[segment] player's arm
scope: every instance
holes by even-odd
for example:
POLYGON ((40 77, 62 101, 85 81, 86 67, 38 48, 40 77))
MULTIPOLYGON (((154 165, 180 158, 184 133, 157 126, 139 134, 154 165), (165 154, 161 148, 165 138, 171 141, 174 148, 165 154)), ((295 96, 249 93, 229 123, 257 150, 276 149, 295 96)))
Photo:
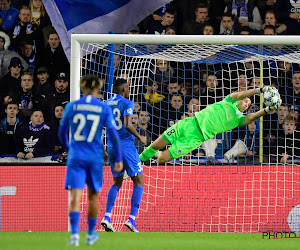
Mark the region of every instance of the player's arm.
POLYGON ((252 89, 244 91, 236 92, 230 94, 230 98, 235 101, 242 100, 248 97, 253 96, 257 94, 263 93, 269 89, 273 88, 269 86, 265 86, 267 87, 252 89))
POLYGON ((246 125, 247 125, 251 123, 262 116, 263 116, 272 112, 275 112, 281 104, 281 98, 279 102, 277 105, 273 106, 272 107, 268 106, 265 108, 259 111, 254 113, 250 113, 246 115, 243 124, 246 125))
POLYGON ((118 133, 116 129, 115 128, 115 122, 114 122, 112 113, 111 109, 107 106, 107 110, 106 114, 105 125, 107 133, 109 134, 112 141, 113 148, 115 153, 116 161, 114 167, 114 171, 117 173, 121 172, 123 168, 122 155, 120 142, 118 133))
POLYGON ((268 113, 263 109, 261 110, 260 110, 254 113, 250 113, 246 115, 243 123, 245 125, 247 125, 251 123, 262 116, 266 115, 268 113))
POLYGON ((132 116, 128 115, 125 115, 124 118, 124 125, 127 130, 132 134, 139 139, 142 144, 146 145, 147 143, 147 138, 145 136, 141 136, 137 131, 132 123, 132 116))
POLYGON ((103 151, 104 163, 106 165, 108 165, 108 154, 105 148, 104 144, 102 144, 103 151))

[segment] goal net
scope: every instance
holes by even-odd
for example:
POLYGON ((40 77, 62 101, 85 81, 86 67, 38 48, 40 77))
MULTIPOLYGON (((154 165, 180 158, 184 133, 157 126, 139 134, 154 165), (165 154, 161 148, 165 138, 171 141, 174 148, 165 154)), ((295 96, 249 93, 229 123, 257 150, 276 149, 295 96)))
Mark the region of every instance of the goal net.
MULTIPOLYGON (((187 117, 191 117, 209 105, 222 100, 232 92, 270 85, 275 86, 279 91, 284 103, 277 112, 266 116, 252 124, 219 134, 188 155, 159 166, 155 157, 144 165, 144 193, 137 219, 137 225, 140 231, 186 231, 209 232, 243 232, 288 231, 294 230, 300 223, 299 216, 289 212, 300 203, 300 143, 298 117, 300 98, 300 42, 293 37, 237 36, 158 36, 136 35, 73 35, 72 40, 72 60, 71 99, 76 99, 80 97, 79 81, 80 75, 91 74, 97 75, 105 82, 101 95, 105 102, 111 95, 113 80, 119 77, 127 79, 130 84, 130 98, 135 104, 133 119, 134 124, 140 134, 147 136, 149 145, 170 126, 187 117)), ((128 177, 123 184, 112 212, 112 223, 117 231, 125 230, 124 223, 129 216, 133 183, 128 177)), ((104 184, 100 197, 100 219, 105 211, 106 196, 112 182, 112 176, 109 168, 105 168, 104 184)), ((251 97, 252 104, 248 112, 254 112, 263 108, 261 96, 251 97)), ((87 211, 87 199, 84 193, 81 208, 84 215, 87 211)), ((145 148, 136 140, 137 148, 140 154, 145 148)), ((81 228, 86 229, 85 216, 82 216, 81 228)))

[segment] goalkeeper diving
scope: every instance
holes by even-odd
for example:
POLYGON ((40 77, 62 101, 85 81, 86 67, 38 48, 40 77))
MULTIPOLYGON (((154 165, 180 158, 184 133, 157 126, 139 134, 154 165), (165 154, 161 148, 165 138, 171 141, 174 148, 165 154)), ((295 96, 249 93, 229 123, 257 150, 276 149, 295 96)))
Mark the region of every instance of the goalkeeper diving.
POLYGON ((202 145, 204 141, 208 140, 223 132, 228 131, 240 126, 244 126, 250 124, 255 120, 278 109, 282 102, 280 96, 277 103, 273 106, 268 106, 257 112, 244 115, 243 113, 251 106, 251 101, 249 97, 269 91, 273 91, 277 90, 273 87, 265 86, 267 87, 253 89, 239 92, 235 92, 229 95, 219 102, 210 105, 199 112, 196 112, 194 117, 189 117, 181 120, 169 128, 158 138, 140 154, 140 160, 144 162, 151 158, 161 149, 170 144, 172 145, 160 154, 157 159, 158 163, 162 164, 171 160, 179 158, 187 154, 202 145))

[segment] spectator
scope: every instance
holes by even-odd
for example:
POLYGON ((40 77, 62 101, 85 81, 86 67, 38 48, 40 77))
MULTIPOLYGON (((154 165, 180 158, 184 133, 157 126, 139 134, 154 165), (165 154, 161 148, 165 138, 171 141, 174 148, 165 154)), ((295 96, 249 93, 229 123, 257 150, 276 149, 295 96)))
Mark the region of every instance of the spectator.
POLYGON ((245 162, 249 164, 251 162, 256 164, 259 163, 259 122, 260 121, 256 120, 246 126, 246 129, 244 133, 242 132, 239 137, 243 140, 247 148, 247 152, 245 158, 245 162))
POLYGON ((62 47, 59 37, 57 33, 54 29, 51 29, 48 34, 48 44, 44 50, 43 50, 39 59, 38 67, 44 66, 48 68, 49 72, 50 78, 49 77, 50 82, 54 82, 56 77, 60 72, 64 72, 68 75, 70 70, 70 65, 62 47))
POLYGON ((181 95, 173 95, 170 100, 170 104, 168 112, 164 112, 161 114, 162 116, 161 122, 163 129, 167 129, 169 127, 173 125, 179 120, 180 120, 182 115, 184 112, 183 99, 181 95))
POLYGON ((257 76, 260 76, 260 66, 259 62, 255 61, 247 61, 247 62, 240 64, 238 64, 238 69, 246 72, 246 77, 250 79, 257 76))
POLYGON ((286 30, 287 28, 285 24, 278 24, 277 18, 274 11, 270 10, 266 12, 265 18, 265 22, 262 27, 264 29, 266 25, 271 25, 275 27, 275 33, 279 35, 286 34, 286 30))
POLYGON ((261 16, 265 16, 265 14, 269 11, 274 11, 275 9, 276 4, 276 0, 255 0, 254 2, 257 7, 259 10, 261 16))
MULTIPOLYGON (((256 88, 260 88, 261 86, 261 81, 260 77, 256 77, 252 78, 252 81, 251 81, 249 89, 256 88)), ((260 96, 252 96, 254 97, 250 98, 252 102, 252 104, 258 106, 259 108, 260 104, 260 96)))
POLYGON ((214 33, 214 26, 210 25, 212 24, 206 23, 203 27, 203 35, 213 35, 214 33))
POLYGON ((163 17, 163 16, 168 8, 172 8, 174 7, 169 5, 171 4, 167 3, 160 8, 156 10, 156 11, 149 15, 143 20, 142 21, 139 25, 141 28, 141 33, 145 33, 147 30, 151 25, 154 21, 162 21, 163 17))
POLYGON ((22 88, 20 92, 19 103, 19 108, 21 111, 21 120, 25 122, 29 122, 32 112, 32 111, 35 107, 36 109, 37 101, 35 93, 35 89, 33 88, 34 82, 34 78, 31 72, 25 72, 21 77, 21 86, 22 88))
POLYGON ((196 82, 193 84, 192 95, 194 97, 199 98, 201 90, 200 91, 200 86, 198 82, 196 82))
MULTIPOLYGON (((138 119, 138 114, 137 113, 133 113, 132 119, 132 123, 137 130, 139 123, 138 121, 139 117, 138 119)), ((137 146, 136 142, 140 141, 138 140, 139 139, 135 140, 135 145, 137 146)))
POLYGON ((54 152, 57 153, 63 153, 64 151, 62 147, 61 143, 59 139, 58 134, 59 125, 61 121, 61 119, 64 113, 64 107, 59 104, 59 105, 56 106, 54 111, 55 117, 55 121, 53 127, 53 132, 55 136, 54 147, 54 152))
POLYGON ((134 102, 134 112, 137 112, 141 109, 140 100, 138 100, 134 102))
MULTIPOLYGON (((180 85, 178 84, 177 79, 173 78, 170 81, 170 82, 167 87, 167 92, 168 90, 167 94, 170 96, 175 95, 173 94, 178 94, 180 91, 180 85)), ((168 99, 169 101, 169 98, 168 99)))
POLYGON ((199 3, 201 4, 198 4, 195 10, 195 14, 196 18, 193 20, 189 20, 184 23, 182 34, 185 35, 202 35, 203 33, 203 27, 205 23, 209 18, 208 17, 208 5, 203 3, 199 3))
POLYGON ((166 27, 166 31, 165 34, 168 35, 176 35, 176 31, 175 27, 171 26, 170 25, 167 29, 166 27))
POLYGON ((21 60, 21 64, 26 72, 28 69, 28 65, 24 59, 17 53, 14 51, 8 49, 10 45, 10 37, 5 33, 0 31, 0 69, 1 67, 0 74, 0 79, 4 77, 4 76, 10 72, 9 67, 11 59, 15 57, 15 58, 19 58, 21 60))
MULTIPOLYGON (((290 114, 294 119, 295 120, 299 121, 299 107, 293 106, 290 108, 289 116, 290 114)), ((295 129, 299 132, 300 131, 300 127, 298 122, 297 129, 295 129)))
POLYGON ((289 0, 278 0, 275 8, 275 12, 278 18, 279 22, 284 24, 288 27, 287 28, 286 30, 288 35, 300 35, 300 21, 299 23, 300 18, 299 7, 299 1, 295 0, 287 1, 289 0))
POLYGON ((199 112, 200 110, 200 104, 199 99, 193 98, 193 100, 192 98, 187 106, 187 110, 186 114, 187 113, 189 117, 191 117, 195 116, 195 112, 199 112))
MULTIPOLYGON (((139 111, 138 118, 137 128, 137 132, 142 136, 145 136, 147 139, 147 145, 144 145, 147 147, 149 144, 150 146, 151 138, 151 137, 148 131, 146 130, 149 130, 150 115, 148 111, 139 111)), ((144 147, 137 138, 135 140, 135 144, 138 150, 139 155, 144 149, 144 147)))
POLYGON ((275 26, 271 25, 265 25, 263 30, 263 34, 266 35, 276 35, 276 30, 275 26))
POLYGON ((11 0, 11 5, 18 10, 24 5, 29 5, 29 0, 11 0))
POLYGON ((139 34, 139 27, 137 25, 133 25, 135 26, 130 27, 127 33, 128 34, 139 34))
POLYGON ((278 67, 279 70, 278 79, 279 92, 282 93, 286 93, 289 88, 292 88, 293 84, 292 86, 292 64, 289 62, 284 61, 280 61, 278 67))
POLYGON ((236 83, 238 88, 236 89, 239 91, 243 91, 247 90, 248 86, 250 85, 250 81, 247 77, 245 73, 246 72, 240 71, 238 73, 238 78, 236 79, 236 83))
POLYGON ((13 29, 12 40, 12 45, 16 51, 17 50, 21 47, 21 41, 25 40, 23 39, 29 40, 33 40, 31 41, 37 40, 39 40, 35 42, 37 43, 41 40, 36 39, 38 38, 38 33, 36 30, 36 26, 34 25, 30 22, 31 18, 31 11, 29 7, 27 6, 23 6, 20 10, 19 16, 20 22, 16 25, 15 25, 13 29))
MULTIPOLYGON (((49 17, 46 11, 42 0, 30 0, 29 2, 29 6, 31 10, 31 23, 34 25, 36 25, 38 31, 41 33, 51 26, 51 22, 49 17)), ((41 44, 38 45, 41 47, 45 47, 46 45, 47 39, 47 35, 45 34, 41 40, 41 44)))
POLYGON ((42 156, 48 154, 53 154, 54 150, 54 145, 53 141, 55 137, 50 129, 50 127, 45 124, 42 110, 35 110, 31 116, 29 125, 25 125, 21 127, 16 132, 16 147, 17 157, 20 159, 30 159, 34 157, 42 156))
POLYGON ((215 34, 219 34, 219 30, 220 24, 222 17, 223 12, 224 14, 224 10, 226 6, 226 1, 214 0, 210 0, 209 9, 209 13, 210 19, 212 23, 212 25, 216 28, 215 33, 215 34))
POLYGON ((165 35, 166 29, 168 27, 172 25, 175 19, 176 13, 177 12, 173 9, 171 8, 167 8, 162 18, 162 21, 153 21, 149 27, 147 28, 146 33, 149 34, 165 35))
MULTIPOLYGON (((116 54, 114 54, 113 57, 113 75, 116 76, 118 75, 119 71, 121 58, 120 55, 116 54)), ((100 77, 102 79, 107 79, 107 77, 109 74, 110 66, 108 64, 108 58, 107 56, 104 60, 104 66, 101 73, 105 74, 100 77)))
POLYGON ((15 102, 18 103, 18 97, 19 93, 10 91, 10 93, 9 91, 5 97, 4 97, 0 106, 0 120, 6 117, 7 116, 5 110, 7 106, 7 104, 11 102, 15 102))
POLYGON ((159 106, 158 104, 166 97, 162 95, 157 92, 158 86, 158 84, 155 79, 152 79, 155 77, 149 77, 148 80, 148 84, 146 88, 146 92, 143 96, 144 98, 149 104, 159 106))
POLYGON ((277 112, 278 114, 278 121, 280 125, 282 125, 286 118, 289 113, 289 108, 287 104, 282 103, 280 107, 279 107, 277 112))
POLYGON ((250 35, 250 31, 249 27, 241 27, 240 32, 239 34, 242 35, 250 35))
MULTIPOLYGON (((227 4, 226 8, 225 8, 224 12, 231 12, 234 17, 234 30, 238 35, 240 27, 248 27, 251 29, 252 33, 254 33, 261 30, 263 21, 262 22, 261 16, 258 9, 253 3, 252 1, 248 0, 233 0, 232 3, 227 4)), ((222 25, 220 28, 220 34, 224 33, 223 32, 222 25)))
POLYGON ((25 39, 21 41, 21 50, 20 48, 21 53, 20 54, 25 61, 26 61, 29 66, 29 67, 28 71, 32 73, 36 72, 35 71, 36 59, 36 57, 34 49, 34 44, 32 40, 29 40, 25 39))
POLYGON ((3 119, 0 124, 0 136, 1 140, 0 149, 0 154, 15 154, 16 150, 15 136, 16 130, 20 125, 20 121, 17 117, 18 111, 19 113, 18 105, 16 102, 10 101, 6 106, 5 112, 7 117, 3 119))
POLYGON ((287 99, 286 103, 294 110, 299 110, 300 108, 300 72, 293 72, 293 79, 292 77, 293 88, 289 88, 287 94, 287 99))
POLYGON ((288 115, 285 120, 283 124, 283 129, 285 138, 283 140, 279 140, 279 145, 278 150, 279 158, 281 163, 286 163, 290 159, 293 163, 296 158, 299 163, 300 157, 300 149, 299 145, 296 144, 298 140, 294 140, 300 138, 299 132, 296 131, 297 125, 297 121, 293 119, 295 118, 292 116, 288 115))
POLYGON ((3 99, 8 93, 9 92, 19 93, 21 89, 21 72, 24 68, 19 57, 13 57, 10 61, 10 63, 8 69, 10 70, 3 78, 0 83, 1 101, 3 101, 3 99))
POLYGON ((49 73, 47 68, 45 67, 40 67, 37 71, 37 76, 38 80, 36 83, 36 95, 38 103, 41 107, 43 104, 43 102, 48 94, 53 92, 54 91, 54 87, 52 83, 49 82, 49 73))
POLYGON ((228 12, 223 14, 221 19, 220 34, 223 35, 233 35, 235 34, 234 27, 234 18, 232 14, 228 12))
POLYGON ((14 25, 18 17, 19 11, 12 6, 11 4, 11 0, 0 0, 0 16, 2 20, 2 21, 1 25, 5 32, 6 31, 9 34, 14 25))
POLYGON ((216 76, 214 75, 208 75, 206 83, 207 86, 203 89, 201 94, 200 101, 201 105, 204 106, 210 105, 210 104, 221 101, 223 98, 222 92, 221 88, 218 88, 219 82, 216 76))
POLYGON ((45 114, 45 122, 51 126, 54 124, 56 119, 54 114, 55 107, 58 105, 64 106, 70 101, 69 82, 69 76, 68 74, 64 72, 60 72, 57 76, 56 78, 55 85, 53 92, 48 94, 45 99, 42 106, 45 114))
POLYGON ((175 75, 174 72, 173 68, 169 65, 169 61, 160 59, 157 59, 156 62, 155 67, 154 65, 153 71, 155 75, 155 78, 157 82, 161 83, 161 84, 158 89, 160 92, 164 92, 166 91, 166 87, 174 76, 175 75))
POLYGON ((285 139, 282 137, 284 137, 282 129, 282 124, 279 123, 279 114, 280 113, 276 112, 273 114, 271 114, 264 117, 263 126, 263 134, 264 139, 263 142, 263 146, 264 162, 268 162, 268 163, 272 162, 274 163, 278 162, 278 143, 279 141, 285 139))
POLYGON ((180 88, 180 92, 186 99, 186 97, 191 98, 192 94, 192 89, 193 91, 192 84, 189 82, 183 82, 179 84, 180 88))

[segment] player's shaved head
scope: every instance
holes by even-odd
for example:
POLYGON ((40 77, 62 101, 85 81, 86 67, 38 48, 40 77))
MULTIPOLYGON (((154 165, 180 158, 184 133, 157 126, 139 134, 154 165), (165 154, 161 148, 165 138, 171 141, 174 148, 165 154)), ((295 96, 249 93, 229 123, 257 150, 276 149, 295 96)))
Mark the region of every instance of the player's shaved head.
POLYGON ((113 86, 113 92, 117 94, 122 94, 124 92, 124 88, 125 84, 129 83, 126 81, 128 80, 121 78, 119 78, 115 80, 113 86))

